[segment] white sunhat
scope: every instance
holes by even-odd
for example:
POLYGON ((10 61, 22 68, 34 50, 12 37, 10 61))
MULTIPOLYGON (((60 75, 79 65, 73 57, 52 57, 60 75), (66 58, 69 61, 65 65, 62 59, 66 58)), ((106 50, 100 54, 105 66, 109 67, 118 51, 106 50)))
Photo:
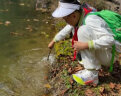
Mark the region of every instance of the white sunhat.
POLYGON ((79 10, 81 6, 81 5, 69 3, 65 3, 59 2, 59 6, 58 7, 52 14, 53 17, 59 18, 67 16, 72 13, 76 10, 79 10))

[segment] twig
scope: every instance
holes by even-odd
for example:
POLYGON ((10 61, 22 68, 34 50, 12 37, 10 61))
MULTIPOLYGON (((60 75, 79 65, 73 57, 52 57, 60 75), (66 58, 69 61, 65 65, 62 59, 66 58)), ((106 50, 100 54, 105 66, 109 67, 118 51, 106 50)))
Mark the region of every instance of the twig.
POLYGON ((51 53, 52 49, 50 49, 48 54, 47 61, 49 61, 49 57, 51 53))

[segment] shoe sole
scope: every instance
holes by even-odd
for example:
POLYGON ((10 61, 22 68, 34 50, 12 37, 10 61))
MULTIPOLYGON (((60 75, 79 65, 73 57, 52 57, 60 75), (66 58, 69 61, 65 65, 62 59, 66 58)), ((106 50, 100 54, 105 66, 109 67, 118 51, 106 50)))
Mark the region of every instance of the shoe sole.
POLYGON ((98 83, 98 79, 86 81, 86 82, 82 80, 82 79, 78 77, 74 74, 72 75, 74 80, 78 83, 82 85, 88 85, 93 84, 97 85, 98 83))

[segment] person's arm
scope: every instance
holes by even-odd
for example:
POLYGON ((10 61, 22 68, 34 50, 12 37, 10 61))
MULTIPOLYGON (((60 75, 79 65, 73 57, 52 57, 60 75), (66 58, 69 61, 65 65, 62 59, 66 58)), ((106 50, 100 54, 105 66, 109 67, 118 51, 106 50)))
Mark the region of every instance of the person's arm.
POLYGON ((94 15, 90 15, 90 17, 85 20, 87 21, 85 21, 87 26, 88 26, 94 31, 92 32, 96 32, 93 34, 96 34, 97 39, 89 41, 88 44, 90 49, 94 49, 109 48, 110 47, 111 48, 114 43, 115 40, 114 39, 113 34, 112 34, 110 29, 106 23, 101 17, 94 15))
POLYGON ((58 34, 56 34, 56 35, 52 41, 48 44, 48 48, 51 48, 49 49, 53 48, 53 47, 55 43, 56 42, 57 42, 64 39, 68 34, 70 34, 73 28, 71 25, 66 25, 61 31, 60 30, 58 34))
POLYGON ((53 40, 48 44, 48 48, 52 49, 55 43, 55 41, 53 40))
POLYGON ((97 16, 94 16, 90 15, 92 16, 88 18, 87 16, 87 18, 85 22, 86 22, 86 25, 83 25, 83 26, 79 28, 78 32, 78 38, 79 41, 74 44, 75 50, 79 51, 78 50, 92 49, 90 50, 94 49, 92 50, 107 48, 111 48, 114 43, 114 39, 113 34, 109 33, 111 32, 110 28, 109 28, 104 20, 97 16), (81 34, 79 34, 80 33, 81 31, 81 34), (83 38, 85 39, 82 39, 83 38))
POLYGON ((64 39, 67 35, 71 33, 73 28, 72 26, 68 24, 69 25, 67 25, 60 31, 59 31, 58 35, 57 33, 53 40, 56 42, 57 42, 64 39))
POLYGON ((74 50, 78 52, 80 50, 90 49, 89 48, 88 42, 75 41, 74 42, 74 50))

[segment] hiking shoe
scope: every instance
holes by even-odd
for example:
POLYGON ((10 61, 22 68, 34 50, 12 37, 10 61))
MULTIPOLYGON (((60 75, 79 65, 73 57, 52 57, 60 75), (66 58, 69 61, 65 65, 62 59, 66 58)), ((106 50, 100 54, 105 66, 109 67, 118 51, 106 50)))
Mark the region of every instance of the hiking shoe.
POLYGON ((98 71, 94 70, 89 70, 85 69, 85 70, 78 71, 77 73, 72 75, 74 80, 78 83, 82 85, 88 85, 93 84, 97 85, 99 81, 98 78, 98 71))

